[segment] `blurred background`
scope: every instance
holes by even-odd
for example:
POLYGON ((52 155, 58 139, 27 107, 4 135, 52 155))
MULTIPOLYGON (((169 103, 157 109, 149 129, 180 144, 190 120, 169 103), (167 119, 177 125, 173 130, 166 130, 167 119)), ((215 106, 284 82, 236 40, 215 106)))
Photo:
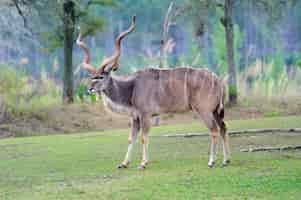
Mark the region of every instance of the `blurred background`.
MULTIPOLYGON (((221 76, 230 76, 228 91, 229 96, 234 95, 233 105, 242 105, 249 107, 256 105, 260 106, 266 102, 277 101, 273 108, 269 110, 269 115, 276 115, 281 111, 273 109, 284 104, 283 110, 288 110, 286 105, 298 104, 301 90, 301 0, 237 0, 231 1, 215 0, 65 0, 0 0, 0 123, 21 118, 23 123, 30 116, 35 115, 38 120, 42 120, 47 109, 58 111, 57 107, 61 106, 63 100, 68 103, 88 103, 97 101, 97 97, 86 95, 88 73, 78 67, 84 56, 83 51, 74 44, 80 27, 85 36, 85 40, 91 50, 92 62, 96 66, 100 64, 103 58, 112 54, 116 37, 129 26, 132 15, 137 15, 136 31, 126 38, 122 44, 121 67, 117 73, 123 75, 132 73, 138 70, 153 67, 173 68, 180 66, 190 66, 196 68, 207 68, 221 76)), ((300 108, 292 107, 292 112, 299 112, 300 108)), ((10 129, 2 125, 2 131, 10 129)), ((90 127, 88 121, 85 126, 90 127)))

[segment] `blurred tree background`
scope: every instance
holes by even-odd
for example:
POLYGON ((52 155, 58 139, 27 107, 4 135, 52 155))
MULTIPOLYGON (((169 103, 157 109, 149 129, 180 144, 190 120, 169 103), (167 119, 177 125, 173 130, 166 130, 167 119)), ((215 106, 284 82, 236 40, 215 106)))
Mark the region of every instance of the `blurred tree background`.
POLYGON ((77 100, 83 100, 85 92, 87 73, 78 66, 83 57, 83 53, 78 47, 74 45, 79 25, 86 36, 86 40, 91 50, 93 63, 97 66, 106 55, 110 55, 113 51, 115 39, 121 31, 127 27, 133 14, 137 14, 137 27, 134 33, 123 42, 122 46, 121 67, 117 74, 129 74, 138 70, 150 67, 159 67, 162 54, 164 48, 163 67, 172 68, 179 66, 191 66, 197 68, 206 67, 222 76, 228 75, 229 84, 228 91, 231 100, 235 103, 238 97, 255 96, 262 96, 267 97, 296 95, 300 94, 301 76, 301 0, 145 0, 1 0, 0 5, 0 97, 20 105, 24 102, 38 102, 33 98, 46 96, 45 104, 56 101, 60 101, 63 94, 65 102, 73 102, 73 97, 77 100), (166 31, 166 20, 169 24, 166 31), (170 9, 168 20, 166 17, 170 9))

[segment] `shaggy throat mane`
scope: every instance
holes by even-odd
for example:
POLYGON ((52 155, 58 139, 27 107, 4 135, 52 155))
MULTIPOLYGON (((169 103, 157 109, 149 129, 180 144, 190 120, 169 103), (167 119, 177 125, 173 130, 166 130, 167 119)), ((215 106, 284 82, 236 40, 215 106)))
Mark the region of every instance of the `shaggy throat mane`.
POLYGON ((117 102, 115 102, 109 97, 106 94, 102 92, 101 95, 102 100, 105 107, 107 111, 119 114, 124 114, 129 115, 131 114, 133 109, 129 106, 123 105, 117 102))
POLYGON ((131 102, 134 85, 134 81, 132 80, 117 80, 113 78, 111 78, 109 86, 106 90, 101 93, 101 95, 104 105, 106 109, 115 113, 122 114, 130 115, 133 111, 132 103, 131 102))

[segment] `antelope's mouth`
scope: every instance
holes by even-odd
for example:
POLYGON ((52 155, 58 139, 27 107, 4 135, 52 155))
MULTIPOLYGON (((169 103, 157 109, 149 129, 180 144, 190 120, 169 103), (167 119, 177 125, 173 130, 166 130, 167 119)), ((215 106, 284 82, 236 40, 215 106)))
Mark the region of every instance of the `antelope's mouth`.
POLYGON ((94 94, 97 92, 95 88, 91 87, 93 88, 89 88, 87 92, 89 95, 94 94))

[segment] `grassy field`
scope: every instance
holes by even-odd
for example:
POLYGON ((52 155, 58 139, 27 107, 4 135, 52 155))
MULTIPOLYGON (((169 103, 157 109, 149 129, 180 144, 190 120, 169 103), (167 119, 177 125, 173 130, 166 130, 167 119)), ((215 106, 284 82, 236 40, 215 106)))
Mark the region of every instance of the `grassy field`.
MULTIPOLYGON (((116 167, 122 160, 127 148, 127 136, 128 130, 116 130, 104 132, 67 135, 61 135, 8 139, 0 140, 0 199, 87 199, 174 199, 296 199, 301 199, 301 151, 273 152, 243 153, 238 150, 252 146, 276 146, 288 144, 301 144, 301 134, 291 134, 285 133, 269 134, 257 136, 251 135, 231 137, 232 155, 232 164, 225 168, 221 168, 221 148, 219 148, 219 159, 215 168, 208 169, 207 165, 209 146, 209 137, 181 138, 151 137, 150 148, 150 164, 146 170, 140 171, 136 169, 141 157, 141 145, 136 145, 134 160, 130 168, 123 170, 117 170, 116 167)), ((240 120, 228 122, 230 130, 273 127, 301 127, 301 117, 279 117, 255 120, 240 120)), ((171 125, 153 128, 151 132, 153 136, 162 134, 198 132, 206 130, 202 125, 195 123, 182 125, 171 125)))

